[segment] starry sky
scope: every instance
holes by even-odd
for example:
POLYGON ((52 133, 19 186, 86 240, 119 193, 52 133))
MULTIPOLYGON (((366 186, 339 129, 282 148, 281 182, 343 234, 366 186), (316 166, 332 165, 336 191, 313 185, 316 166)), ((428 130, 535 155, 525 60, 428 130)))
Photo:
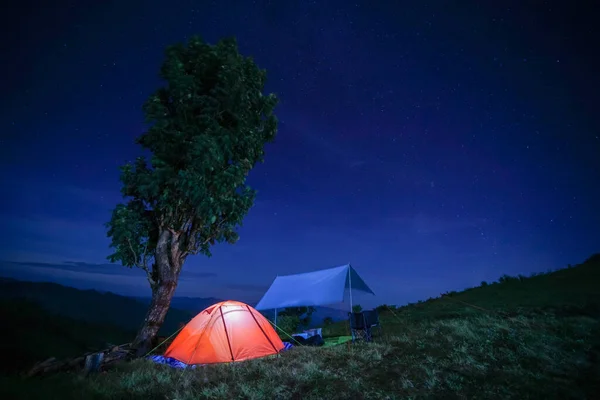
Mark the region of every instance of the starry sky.
POLYGON ((276 142, 267 146, 266 160, 252 171, 248 183, 258 190, 257 203, 246 218, 237 245, 216 245, 212 259, 197 255, 186 261, 177 295, 257 301, 276 276, 351 263, 377 295, 375 303, 401 304, 494 280, 503 274, 527 274, 578 263, 600 249, 600 124, 597 114, 600 63, 590 43, 598 36, 593 9, 552 2, 481 2, 423 1, 415 2, 321 1, 64 1, 47 2, 24 0, 15 2, 3 25, 11 38, 1 44, 5 57, 0 111, 2 178, 0 274, 21 279, 51 281, 131 295, 150 295, 143 272, 109 264, 105 224, 120 198, 117 167, 141 154, 133 140, 145 130, 141 107, 146 98, 162 84, 157 75, 166 46, 198 34, 212 44, 224 36, 237 36, 240 50, 269 72, 266 91, 278 94, 279 133, 276 142))

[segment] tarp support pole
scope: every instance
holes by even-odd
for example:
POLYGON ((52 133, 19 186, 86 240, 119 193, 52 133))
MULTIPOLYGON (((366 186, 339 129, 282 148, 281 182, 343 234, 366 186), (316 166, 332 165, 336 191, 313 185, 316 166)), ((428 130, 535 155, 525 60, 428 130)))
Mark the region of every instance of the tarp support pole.
POLYGON ((277 308, 275 308, 274 321, 274 325, 277 326, 277 310, 278 312, 277 308))
POLYGON ((353 306, 352 289, 351 272, 351 268, 350 263, 348 269, 349 286, 350 304, 350 312, 353 312, 353 306))

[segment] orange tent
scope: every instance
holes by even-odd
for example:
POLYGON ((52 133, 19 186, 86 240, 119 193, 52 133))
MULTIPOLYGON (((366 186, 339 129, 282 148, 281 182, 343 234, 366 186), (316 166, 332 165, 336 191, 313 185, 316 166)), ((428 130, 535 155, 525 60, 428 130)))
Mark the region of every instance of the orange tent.
POLYGON ((189 365, 241 361, 279 353, 285 346, 267 319, 252 307, 244 303, 235 301, 225 301, 213 305, 202 311, 188 323, 170 345, 165 353, 166 357, 173 358, 189 365))

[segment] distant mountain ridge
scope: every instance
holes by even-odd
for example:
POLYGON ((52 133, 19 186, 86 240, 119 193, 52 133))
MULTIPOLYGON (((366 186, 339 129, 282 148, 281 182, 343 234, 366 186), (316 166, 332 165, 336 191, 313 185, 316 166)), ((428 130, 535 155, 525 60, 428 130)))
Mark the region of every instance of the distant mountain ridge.
MULTIPOLYGON (((224 300, 211 297, 206 298, 196 297, 173 297, 171 304, 171 308, 173 308, 190 312, 195 315, 206 308, 224 300)), ((334 321, 346 319, 348 310, 341 310, 333 308, 321 306, 316 306, 311 319, 311 327, 319 326, 322 325, 324 319, 330 318, 334 321)), ((148 297, 135 297, 135 299, 145 304, 149 304, 152 298, 148 297)), ((274 314, 274 310, 270 310, 262 313, 270 319, 273 320, 274 314)), ((249 304, 253 306, 256 304, 249 304)))
MULTIPOLYGON (((114 326, 124 330, 136 332, 142 323, 148 308, 146 304, 136 298, 119 295, 109 292, 101 292, 94 290, 83 290, 48 282, 33 282, 16 280, 11 278, 0 278, 0 300, 24 300, 37 304, 49 313, 89 323, 114 326)), ((179 329, 182 323, 186 323, 196 314, 186 310, 181 310, 173 307, 169 310, 160 334, 170 334, 179 329)))
POLYGON ((22 298, 6 298, 0 298, 0 317, 6 329, 0 329, 0 353, 7 362, 0 363, 0 374, 6 374, 17 373, 32 366, 36 362, 42 361, 51 357, 62 358, 70 357, 120 344, 130 342, 135 335, 135 332, 110 325, 94 324, 51 313, 38 304, 22 298))
MULTIPOLYGON (((223 301, 223 300, 211 297, 206 298, 196 297, 173 297, 170 305, 171 309, 176 309, 189 312, 195 315, 206 308, 216 303, 223 301)), ((146 305, 150 305, 151 297, 131 297, 134 299, 146 305)))
MULTIPOLYGON (((32 282, 0 277, 0 299, 19 299, 35 303, 50 313, 88 323, 114 326, 120 329, 135 332, 141 325, 151 298, 146 296, 132 297, 94 290, 83 290, 50 282, 32 282)), ((161 330, 161 334, 170 334, 176 331, 181 325, 186 323, 202 310, 223 300, 212 297, 193 297, 184 296, 173 298, 169 312, 161 330)), ((325 307, 315 307, 316 310, 311 319, 311 326, 320 326, 325 318, 330 318, 335 322, 346 318, 346 311, 325 307)), ((266 311, 265 315, 272 319, 274 311, 266 311)))

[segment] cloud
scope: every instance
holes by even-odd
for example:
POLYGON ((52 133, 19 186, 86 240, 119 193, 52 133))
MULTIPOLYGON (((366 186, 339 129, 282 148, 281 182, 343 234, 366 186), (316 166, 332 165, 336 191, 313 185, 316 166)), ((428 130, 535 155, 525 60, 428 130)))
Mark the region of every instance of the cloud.
POLYGON ((10 265, 15 267, 28 268, 46 268, 58 270, 107 275, 128 275, 131 273, 128 269, 116 264, 99 264, 71 261, 67 261, 60 263, 39 262, 27 261, 2 261, 2 265, 10 265))
POLYGON ((83 289, 94 288, 100 290, 108 290, 116 292, 133 292, 148 291, 149 287, 143 271, 130 269, 111 264, 93 264, 59 263, 5 261, 0 261, 0 275, 22 280, 33 281, 48 281, 83 289))
MULTIPOLYGON (((26 261, 5 261, 0 261, 0 271, 6 274, 13 275, 16 273, 20 276, 26 279, 27 275, 52 275, 59 280, 61 277, 78 280, 95 281, 102 283, 124 283, 123 279, 132 284, 146 283, 146 277, 144 272, 137 268, 128 268, 118 264, 100 263, 93 263, 74 261, 68 261, 57 263, 26 261)), ((196 271, 189 269, 184 269, 181 274, 180 281, 193 281, 197 279, 202 279, 216 277, 217 273, 204 271, 196 271)))

